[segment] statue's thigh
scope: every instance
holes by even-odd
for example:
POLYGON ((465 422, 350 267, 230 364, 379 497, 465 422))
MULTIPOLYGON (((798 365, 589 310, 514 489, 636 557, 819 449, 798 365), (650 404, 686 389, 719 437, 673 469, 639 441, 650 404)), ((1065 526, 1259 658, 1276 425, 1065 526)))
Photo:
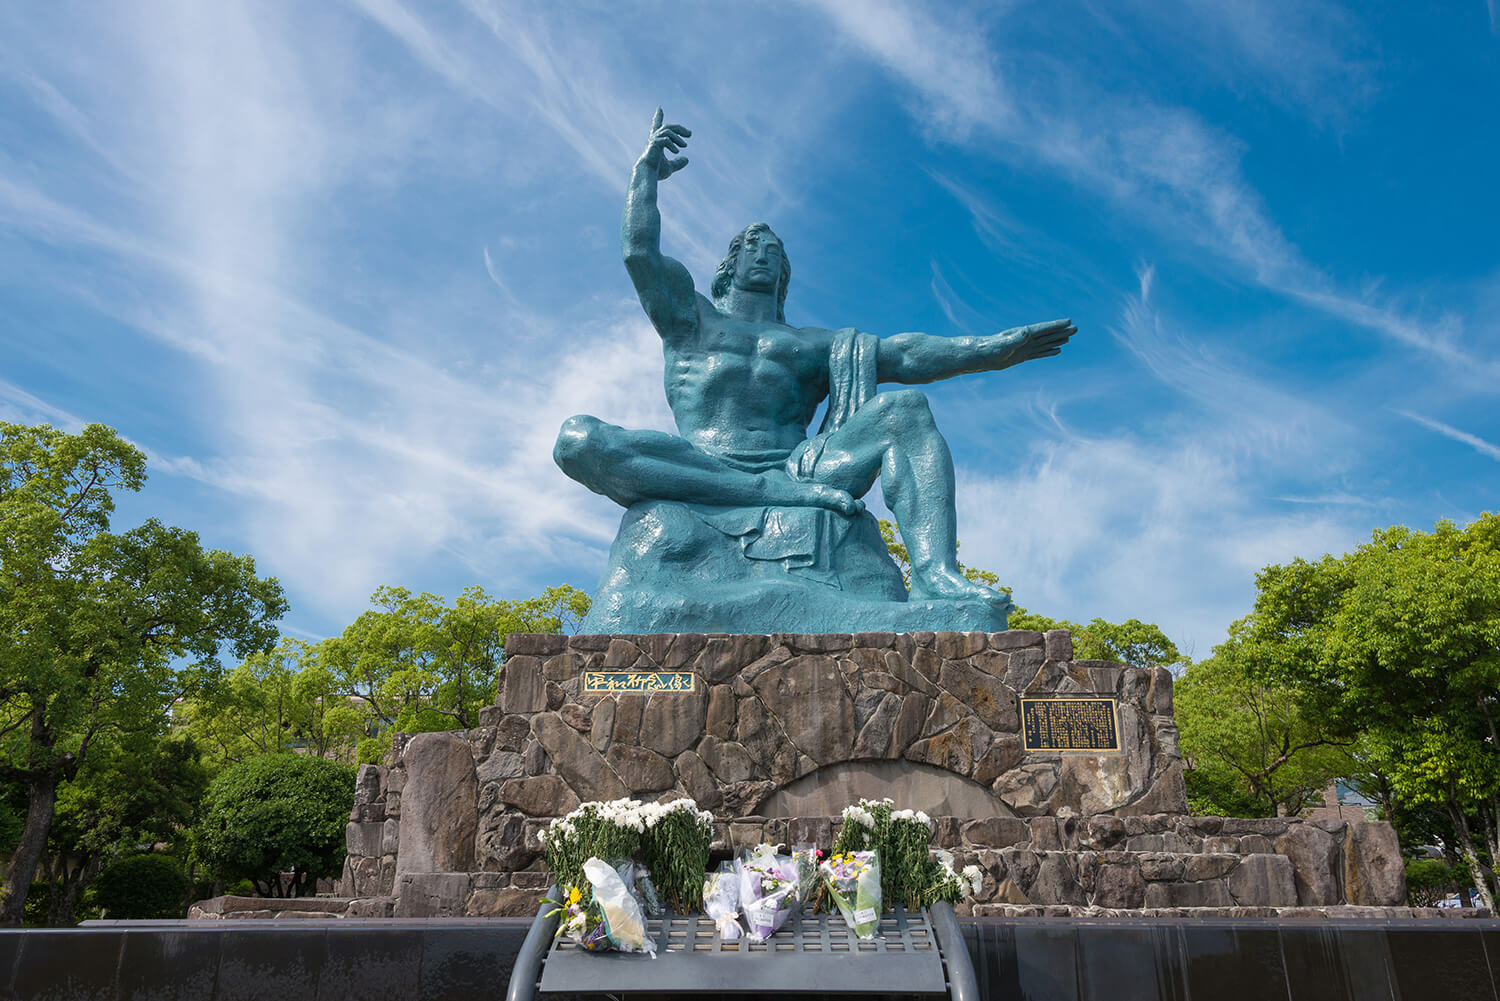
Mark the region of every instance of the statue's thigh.
POLYGON ((871 424, 862 425, 855 418, 842 428, 824 436, 822 449, 815 462, 811 480, 843 490, 857 497, 867 492, 878 478, 889 444, 877 432, 878 428, 871 424))

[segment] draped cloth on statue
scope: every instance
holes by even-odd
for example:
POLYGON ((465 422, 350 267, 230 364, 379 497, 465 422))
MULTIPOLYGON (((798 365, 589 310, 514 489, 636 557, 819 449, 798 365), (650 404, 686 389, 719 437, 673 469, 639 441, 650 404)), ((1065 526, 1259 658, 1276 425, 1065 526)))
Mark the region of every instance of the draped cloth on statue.
MULTIPOLYGON (((711 527, 739 540, 746 559, 780 562, 787 572, 838 588, 841 584, 832 564, 832 553, 843 541, 851 522, 823 508, 775 508, 736 508, 710 513, 699 510, 694 513, 711 527)), ((818 434, 795 447, 785 461, 786 472, 795 480, 812 480, 830 434, 837 431, 876 393, 878 337, 846 327, 836 332, 829 354, 829 397, 827 410, 818 434)))

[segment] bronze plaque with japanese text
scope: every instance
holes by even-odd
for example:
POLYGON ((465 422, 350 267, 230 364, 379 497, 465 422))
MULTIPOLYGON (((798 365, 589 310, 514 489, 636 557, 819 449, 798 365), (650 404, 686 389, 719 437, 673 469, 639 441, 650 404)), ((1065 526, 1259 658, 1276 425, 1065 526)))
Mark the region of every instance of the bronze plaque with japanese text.
POLYGON ((1116 700, 1110 697, 1084 698, 1020 699, 1024 748, 1029 751, 1119 751, 1119 745, 1116 721, 1116 700))

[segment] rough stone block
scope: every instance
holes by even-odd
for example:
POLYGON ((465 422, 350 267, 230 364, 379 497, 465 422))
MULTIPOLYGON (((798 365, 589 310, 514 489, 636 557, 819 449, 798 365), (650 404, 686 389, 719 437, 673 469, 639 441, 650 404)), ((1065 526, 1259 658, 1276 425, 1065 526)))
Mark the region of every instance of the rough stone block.
POLYGON ((849 756, 855 737, 853 703, 835 659, 824 655, 805 655, 767 670, 754 680, 753 686, 765 708, 778 719, 787 736, 799 750, 820 764, 841 760, 849 756))
POLYGON ((465 904, 470 888, 470 874, 466 872, 407 872, 397 877, 395 888, 396 902, 393 915, 398 918, 463 917, 465 904))
POLYGON ((1148 696, 1148 712, 1159 715, 1171 715, 1173 711, 1173 687, 1174 679, 1172 673, 1165 667, 1157 666, 1152 669, 1150 688, 1148 696))
POLYGON ((645 748, 617 745, 610 748, 605 757, 610 766, 632 793, 636 795, 670 789, 674 783, 674 772, 671 762, 663 756, 645 748))
POLYGON ((1154 882, 1174 882, 1183 879, 1187 861, 1180 855, 1156 851, 1142 852, 1138 857, 1140 870, 1146 880, 1154 882))
POLYGON ((1014 629, 988 635, 989 648, 997 650, 1014 650, 1032 647, 1040 648, 1045 640, 1042 633, 1038 631, 1014 629))
POLYGON ((377 896, 351 900, 346 911, 346 917, 355 918, 389 918, 394 916, 395 898, 388 896, 377 896))
POLYGON ((1022 818, 1000 817, 993 817, 970 821, 962 826, 962 837, 964 842, 972 846, 999 848, 1028 844, 1031 838, 1031 832, 1029 822, 1022 818))
POLYGON ((1248 906, 1292 906, 1298 903, 1298 894, 1292 861, 1285 856, 1272 854, 1257 854, 1240 857, 1236 867, 1228 876, 1227 886, 1236 904, 1248 906))
POLYGON ((1109 908, 1139 908, 1144 905, 1146 884, 1138 867, 1128 864, 1099 865, 1095 878, 1095 888, 1092 902, 1095 906, 1109 908))
POLYGON ((537 714, 532 720, 532 730, 541 746, 545 749, 556 771, 582 800, 612 800, 624 797, 628 793, 625 785, 591 744, 558 715, 550 712, 537 714))
POLYGON ((1072 661, 1074 652, 1072 635, 1067 629, 1055 629, 1047 631, 1044 635, 1044 652, 1046 660, 1059 661, 1072 661))
POLYGON ((1344 879, 1347 902, 1352 905, 1398 905, 1405 902, 1407 894, 1403 864, 1395 831, 1388 822, 1349 822, 1344 844, 1344 879))
POLYGON ((858 733, 852 753, 854 758, 884 758, 891 749, 892 739, 902 703, 901 697, 887 692, 880 700, 858 733))
POLYGON ((531 816, 546 817, 563 815, 576 808, 582 801, 563 778, 555 775, 536 775, 507 780, 499 785, 497 795, 499 800, 531 816))
POLYGON ((568 648, 570 639, 576 638, 558 634, 511 634, 506 637, 504 650, 509 658, 517 655, 548 656, 562 652, 568 648))
POLYGON ((1040 857, 1037 871, 1026 892, 1029 901, 1038 904, 1085 904, 1086 900, 1083 892, 1077 881, 1069 853, 1059 852, 1048 852, 1040 857))
POLYGON ((1226 907, 1234 904, 1224 880, 1207 880, 1199 882, 1185 883, 1156 882, 1147 885, 1143 905, 1147 908, 1207 907, 1226 907))
POLYGON ((639 740, 641 745, 670 758, 692 747, 704 733, 710 694, 707 686, 699 683, 692 692, 653 694, 644 707, 639 740))
POLYGON ((1240 856, 1228 854, 1195 854, 1185 856, 1183 875, 1184 881, 1194 882, 1209 879, 1217 879, 1226 876, 1240 864, 1240 856))
POLYGON ((506 713, 530 713, 542 711, 547 708, 546 680, 542 672, 542 660, 532 656, 516 656, 508 659, 502 667, 499 685, 499 704, 506 713))
POLYGON ((893 632, 860 632, 852 635, 852 647, 857 648, 884 650, 893 646, 897 634, 893 632))
POLYGON ((1339 864, 1342 844, 1329 833, 1310 824, 1296 823, 1290 825, 1285 833, 1275 839, 1274 843, 1276 852, 1290 859, 1293 867, 1296 889, 1296 903, 1305 906, 1325 906, 1339 903, 1341 895, 1338 883, 1341 875, 1339 864))
POLYGON ((531 917, 537 912, 539 891, 535 889, 514 887, 476 890, 469 896, 460 914, 467 917, 531 917))
POLYGON ((951 660, 966 659, 986 649, 987 645, 987 635, 982 632, 966 632, 944 631, 937 633, 934 642, 934 650, 941 657, 951 660))
POLYGON ((677 757, 673 763, 674 772, 687 795, 696 801, 701 809, 714 810, 718 808, 722 800, 718 784, 700 756, 695 751, 687 751, 677 757))
POLYGON ((1287 818, 1233 818, 1227 817, 1223 819, 1222 833, 1227 835, 1232 834, 1257 834, 1269 837, 1276 837, 1284 834, 1294 821, 1287 818))
POLYGON ((407 784, 402 796, 397 873, 461 872, 475 869, 474 846, 478 820, 478 784, 472 755, 467 744, 453 733, 419 733, 409 741, 403 753, 407 784))
POLYGON ((352 823, 346 824, 346 849, 350 856, 378 856, 382 854, 382 847, 385 822, 352 823))

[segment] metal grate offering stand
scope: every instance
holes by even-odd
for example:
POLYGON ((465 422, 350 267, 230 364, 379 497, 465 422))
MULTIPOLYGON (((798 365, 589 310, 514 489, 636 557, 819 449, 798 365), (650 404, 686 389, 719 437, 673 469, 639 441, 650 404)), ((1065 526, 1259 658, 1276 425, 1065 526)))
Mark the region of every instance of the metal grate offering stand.
POLYGON ((911 913, 899 906, 881 917, 876 938, 860 941, 837 913, 793 912, 785 926, 763 942, 722 939, 712 919, 701 913, 678 914, 670 910, 648 921, 648 931, 655 943, 657 957, 615 952, 591 952, 578 948, 571 940, 554 938, 558 919, 550 898, 539 908, 512 973, 506 1001, 525 1001, 550 995, 600 993, 827 994, 947 995, 955 1001, 980 1001, 972 964, 951 906, 943 901, 911 913))

